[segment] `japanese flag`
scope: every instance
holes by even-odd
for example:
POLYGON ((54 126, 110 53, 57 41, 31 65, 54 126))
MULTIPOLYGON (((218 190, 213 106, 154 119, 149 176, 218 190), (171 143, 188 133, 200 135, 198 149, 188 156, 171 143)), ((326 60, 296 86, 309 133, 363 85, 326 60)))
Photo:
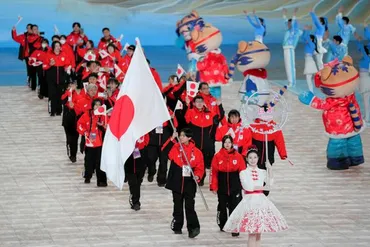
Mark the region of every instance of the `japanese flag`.
POLYGON ((43 64, 41 61, 37 61, 36 58, 32 57, 31 57, 29 59, 29 64, 32 66, 36 67, 43 64))
POLYGON ((195 97, 198 92, 199 83, 197 82, 191 81, 187 81, 187 95, 191 97, 195 97))
POLYGON ((103 59, 109 56, 110 56, 106 50, 99 50, 99 54, 101 57, 103 59))
POLYGON ((84 59, 84 60, 89 61, 95 61, 96 59, 96 55, 92 53, 89 52, 85 54, 84 59))
POLYGON ((128 42, 127 44, 126 42, 123 49, 124 51, 128 51, 127 50, 129 46, 128 42))
POLYGON ((107 82, 107 78, 105 74, 101 72, 98 73, 98 77, 97 81, 99 82, 99 86, 103 89, 105 90, 106 88, 107 82))
POLYGON ((183 109, 183 105, 181 101, 179 100, 178 100, 174 111, 181 109, 183 109))
POLYGON ((87 87, 89 83, 88 82, 84 82, 86 83, 83 83, 83 86, 86 93, 87 91, 87 87))
POLYGON ((114 64, 115 74, 116 79, 120 82, 123 82, 125 75, 125 74, 120 68, 117 64, 114 64))
POLYGON ((185 71, 180 64, 178 64, 176 73, 177 77, 181 77, 182 75, 186 73, 185 71))
POLYGON ((94 115, 106 115, 107 111, 106 113, 106 106, 104 103, 103 105, 99 107, 95 110, 94 111, 94 115))
POLYGON ((68 101, 71 102, 72 102, 72 96, 73 92, 72 88, 70 88, 68 94, 68 101))

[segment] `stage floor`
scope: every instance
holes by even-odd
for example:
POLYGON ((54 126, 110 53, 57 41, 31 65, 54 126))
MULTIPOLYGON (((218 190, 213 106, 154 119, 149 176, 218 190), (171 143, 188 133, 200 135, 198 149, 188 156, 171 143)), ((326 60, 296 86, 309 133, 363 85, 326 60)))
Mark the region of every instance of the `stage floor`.
MULTIPOLYGON (((196 207, 201 226, 201 234, 195 239, 189 239, 185 227, 182 235, 174 235, 170 229, 172 209, 172 197, 169 191, 145 180, 142 186, 142 209, 136 213, 129 208, 129 196, 127 184, 121 192, 110 184, 107 188, 97 188, 94 177, 91 184, 84 184, 81 175, 83 168, 83 156, 79 155, 77 164, 71 164, 66 154, 64 131, 61 125, 61 117, 48 117, 46 100, 40 100, 27 87, 0 87, 0 140, 0 247, 35 246, 100 246, 104 247, 119 246, 247 246, 247 234, 242 234, 237 238, 232 238, 229 234, 220 232, 216 223, 216 213, 217 197, 209 191, 208 181, 202 189, 211 211, 206 211, 199 196, 196 199, 196 207)), ((266 247, 321 247, 338 246, 345 247, 370 246, 370 166, 370 131, 366 130, 362 135, 365 153, 366 164, 343 171, 331 171, 326 168, 325 150, 328 138, 324 135, 320 112, 309 108, 298 102, 296 95, 287 92, 286 97, 291 109, 284 131, 289 158, 293 161, 294 167, 278 158, 274 165, 275 183, 270 198, 285 217, 290 227, 289 231, 262 235, 262 245, 266 247)), ((224 88, 223 97, 226 110, 239 107, 236 93, 238 84, 224 88)))

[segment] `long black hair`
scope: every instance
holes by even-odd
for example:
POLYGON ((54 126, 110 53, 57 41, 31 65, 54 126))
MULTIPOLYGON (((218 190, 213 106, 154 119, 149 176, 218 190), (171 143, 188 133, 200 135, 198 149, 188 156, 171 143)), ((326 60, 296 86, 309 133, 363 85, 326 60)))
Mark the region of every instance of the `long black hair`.
POLYGON ((310 34, 310 38, 313 43, 314 43, 315 47, 315 50, 318 54, 319 52, 317 48, 317 40, 315 36, 315 35, 310 34))
POLYGON ((222 148, 224 148, 224 145, 227 139, 228 141, 228 138, 231 142, 232 145, 233 143, 233 139, 231 135, 225 135, 222 139, 222 148))
POLYGON ((329 30, 328 29, 328 19, 325 17, 320 17, 319 19, 321 23, 321 24, 325 26, 325 31, 329 30))

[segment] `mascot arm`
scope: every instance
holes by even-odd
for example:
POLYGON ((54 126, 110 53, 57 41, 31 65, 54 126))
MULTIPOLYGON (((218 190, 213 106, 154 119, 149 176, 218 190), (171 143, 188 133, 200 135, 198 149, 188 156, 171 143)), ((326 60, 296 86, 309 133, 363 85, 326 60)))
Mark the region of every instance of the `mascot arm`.
POLYGON ((280 158, 283 160, 287 158, 287 154, 285 142, 283 134, 281 130, 276 132, 275 131, 275 136, 274 141, 275 145, 277 148, 280 158))
POLYGON ((331 108, 333 106, 330 104, 325 100, 319 98, 315 96, 314 95, 312 92, 308 91, 300 94, 298 98, 299 98, 300 102, 313 108, 320 110, 326 110, 331 108))

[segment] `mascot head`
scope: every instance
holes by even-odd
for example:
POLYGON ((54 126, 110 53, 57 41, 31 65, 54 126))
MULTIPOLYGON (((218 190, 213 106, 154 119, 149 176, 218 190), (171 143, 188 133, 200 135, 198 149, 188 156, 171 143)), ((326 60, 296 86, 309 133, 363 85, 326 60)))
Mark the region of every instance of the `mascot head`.
POLYGON ((177 23, 177 29, 176 31, 177 35, 187 42, 192 52, 202 55, 206 54, 208 52, 219 48, 222 42, 222 36, 220 30, 210 24, 206 24, 204 21, 194 9, 190 14, 186 16, 177 23))
POLYGON ((258 69, 265 68, 269 64, 270 60, 270 52, 268 47, 264 44, 257 41, 246 42, 241 40, 238 45, 238 50, 236 55, 232 61, 232 65, 233 63, 241 73, 242 72, 252 69, 258 69))
POLYGON ((351 57, 345 56, 341 63, 337 59, 329 63, 324 65, 324 68, 315 75, 315 86, 321 89, 321 90, 327 97, 331 97, 335 98, 344 97, 350 95, 354 93, 359 83, 359 74, 357 70, 353 65, 353 61, 351 57))

